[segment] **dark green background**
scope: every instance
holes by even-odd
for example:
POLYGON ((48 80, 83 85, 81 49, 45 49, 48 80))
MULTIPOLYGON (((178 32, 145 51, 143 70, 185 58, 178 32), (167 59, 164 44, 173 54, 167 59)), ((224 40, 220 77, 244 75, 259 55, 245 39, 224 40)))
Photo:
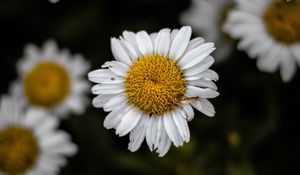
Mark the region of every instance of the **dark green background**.
MULTIPOLYGON (((278 72, 274 74, 263 73, 257 70, 255 60, 249 59, 245 53, 235 50, 225 62, 212 66, 219 73, 220 79, 217 83, 221 95, 212 101, 215 106, 217 113, 215 118, 209 118, 197 112, 194 120, 190 123, 191 141, 180 148, 172 147, 168 154, 162 158, 158 158, 157 154, 151 153, 144 143, 137 153, 127 152, 128 136, 120 138, 113 131, 104 129, 102 122, 107 114, 101 109, 96 109, 90 106, 85 114, 81 116, 72 116, 68 119, 63 121, 60 127, 71 134, 74 142, 80 147, 77 155, 69 159, 69 164, 61 170, 61 174, 66 175, 137 174, 149 174, 164 175, 168 174, 189 175, 267 175, 300 174, 298 133, 300 112, 299 72, 290 83, 283 83, 278 72), (237 132, 240 136, 241 143, 236 147, 230 146, 227 139, 230 132, 237 132)), ((82 53, 92 63, 92 69, 98 68, 106 61, 113 59, 110 49, 110 37, 117 37, 125 30, 155 32, 164 27, 177 28, 181 26, 178 19, 181 12, 188 8, 190 2, 182 0, 104 0, 95 1, 62 0, 57 4, 52 4, 45 0, 0 0, 0 7, 0 64, 0 94, 6 94, 9 90, 9 84, 17 78, 15 67, 15 63, 23 54, 23 47, 28 43, 33 43, 39 46, 47 39, 55 39, 61 48, 68 48, 74 53, 82 53)))

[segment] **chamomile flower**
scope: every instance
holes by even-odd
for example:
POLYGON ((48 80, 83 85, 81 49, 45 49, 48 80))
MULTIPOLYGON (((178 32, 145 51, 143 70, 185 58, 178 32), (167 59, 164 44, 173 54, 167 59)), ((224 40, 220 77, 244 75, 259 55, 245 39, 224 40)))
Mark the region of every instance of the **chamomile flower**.
POLYGON ((67 163, 65 156, 71 156, 75 154, 78 148, 70 140, 70 136, 65 132, 57 130, 58 120, 44 111, 33 109, 24 110, 17 99, 9 97, 2 97, 0 103, 0 172, 1 175, 13 175, 17 174, 30 175, 53 175, 58 174, 60 168, 67 163))
POLYGON ((128 149, 133 152, 139 149, 144 139, 145 139, 151 151, 155 149, 159 156, 163 156, 169 151, 172 141, 176 147, 181 146, 190 139, 190 132, 187 122, 193 119, 194 115, 193 107, 208 116, 215 116, 215 111, 213 106, 207 99, 214 98, 219 95, 214 81, 218 79, 217 73, 208 68, 213 64, 214 59, 210 54, 215 50, 214 43, 206 43, 203 38, 196 38, 190 41, 191 33, 191 28, 187 26, 177 30, 163 29, 156 33, 149 34, 143 30, 137 33, 125 31, 119 39, 112 38, 111 41, 112 52, 116 60, 105 62, 101 69, 95 70, 87 75, 92 82, 99 83, 92 88, 92 93, 99 95, 93 99, 93 106, 103 108, 105 111, 110 112, 104 121, 104 126, 108 129, 116 128, 116 135, 123 136, 129 133, 129 137, 130 141, 128 149))
POLYGON ((227 16, 229 10, 233 5, 233 0, 192 0, 190 8, 182 14, 181 19, 182 24, 188 24, 192 26, 195 31, 200 34, 205 38, 210 41, 215 41, 218 48, 215 53, 217 61, 221 61, 228 56, 233 47, 232 41, 228 35, 222 31, 222 27, 225 20, 227 16))
POLYGON ((22 101, 24 101, 27 105, 38 108, 42 108, 61 118, 66 117, 71 112, 77 114, 83 113, 88 103, 86 95, 90 88, 89 83, 85 78, 86 73, 91 65, 80 55, 71 56, 69 52, 66 50, 59 51, 55 42, 51 41, 47 41, 44 45, 42 49, 38 49, 35 45, 28 45, 25 49, 25 56, 17 63, 17 70, 21 79, 12 84, 12 93, 22 101))
POLYGON ((229 15, 224 27, 224 30, 228 32, 232 37, 240 40, 238 46, 238 48, 246 51, 251 58, 258 58, 257 62, 257 66, 261 71, 274 72, 279 69, 283 80, 286 82, 291 80, 296 72, 297 64, 300 64, 300 5, 299 1, 293 1, 289 2, 278 0, 236 0, 237 6, 229 15))

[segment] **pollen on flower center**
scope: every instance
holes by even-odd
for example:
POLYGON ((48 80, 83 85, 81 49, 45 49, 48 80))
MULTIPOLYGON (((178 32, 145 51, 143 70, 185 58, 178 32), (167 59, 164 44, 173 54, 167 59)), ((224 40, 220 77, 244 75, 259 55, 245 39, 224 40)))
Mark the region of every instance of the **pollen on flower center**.
POLYGON ((163 56, 156 54, 152 54, 150 55, 144 56, 132 64, 125 78, 125 91, 128 98, 128 102, 133 105, 137 107, 144 112, 150 114, 161 115, 165 113, 173 110, 180 105, 181 98, 183 97, 186 89, 186 82, 184 78, 183 73, 175 61, 163 56))
POLYGON ((281 1, 277 1, 272 3, 266 9, 265 13, 264 14, 264 21, 266 28, 266 29, 273 38, 279 41, 287 44, 291 44, 296 42, 300 42, 300 22, 299 18, 300 14, 300 3, 296 1, 294 2, 289 2, 289 3, 281 1))
POLYGON ((28 100, 34 105, 48 108, 52 108, 56 106, 61 103, 70 92, 70 78, 68 73, 63 66, 53 62, 47 61, 49 62, 43 62, 38 64, 25 76, 24 81, 24 92, 28 100))
POLYGON ((22 174, 26 172, 30 168, 34 165, 37 159, 39 151, 37 141, 31 130, 19 127, 10 127, 0 131, 0 171, 9 174, 22 174))

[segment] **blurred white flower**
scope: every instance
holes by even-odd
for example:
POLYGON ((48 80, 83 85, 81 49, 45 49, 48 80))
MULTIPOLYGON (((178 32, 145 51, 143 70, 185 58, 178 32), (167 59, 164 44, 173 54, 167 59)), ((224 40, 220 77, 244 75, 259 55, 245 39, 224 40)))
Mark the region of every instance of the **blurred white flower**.
POLYGON ((60 168, 67 163, 65 156, 73 156, 77 151, 77 146, 70 141, 70 137, 66 132, 57 130, 58 125, 58 121, 55 117, 51 116, 44 111, 32 109, 24 110, 21 107, 18 100, 10 97, 1 97, 0 104, 0 159, 1 157, 0 166, 0 174, 3 175, 22 174, 27 175, 53 175, 58 174, 60 168))
POLYGON ((216 62, 221 61, 228 57, 233 48, 233 44, 230 37, 225 33, 222 30, 223 23, 227 16, 228 11, 232 8, 233 4, 233 0, 192 0, 190 8, 181 15, 181 22, 187 25, 191 25, 196 32, 204 37, 207 41, 215 41, 217 49, 215 53, 216 58, 216 62))
POLYGON ((56 3, 60 1, 58 0, 49 0, 49 2, 54 3, 56 3))
POLYGON ((164 156, 168 151, 172 141, 177 148, 190 140, 190 133, 187 122, 193 119, 194 113, 192 106, 206 115, 211 116, 215 116, 215 111, 213 105, 206 99, 213 98, 219 95, 217 88, 214 82, 218 79, 218 74, 208 68, 214 63, 214 58, 210 55, 215 49, 214 43, 206 43, 203 38, 196 38, 190 41, 191 33, 191 27, 183 27, 179 30, 162 29, 157 33, 149 35, 144 31, 136 33, 125 31, 120 39, 112 38, 111 41, 112 53, 117 61, 109 61, 103 64, 102 69, 94 70, 88 74, 90 81, 97 83, 92 89, 93 94, 97 94, 93 101, 95 107, 103 108, 105 111, 110 112, 104 121, 104 126, 108 129, 116 128, 116 135, 123 136, 130 133, 129 151, 137 151, 145 138, 151 151, 155 149, 159 156, 164 156))
POLYGON ((297 64, 300 64, 300 5, 299 1, 293 1, 288 3, 283 1, 271 0, 236 0, 237 5, 235 9, 231 11, 224 26, 224 30, 228 32, 232 37, 240 40, 238 48, 246 51, 251 58, 258 58, 257 63, 258 68, 262 71, 270 72, 274 72, 279 68, 283 80, 286 82, 292 80, 297 68, 297 64))
POLYGON ((90 88, 90 85, 85 76, 90 66, 88 62, 80 55, 71 56, 68 50, 59 51, 55 42, 53 41, 47 41, 44 45, 42 49, 38 49, 36 46, 29 44, 25 49, 25 56, 18 62, 17 67, 20 79, 12 85, 12 94, 28 105, 37 108, 42 108, 52 113, 61 118, 67 117, 70 112, 77 114, 81 114, 84 112, 88 102, 86 95, 90 88))

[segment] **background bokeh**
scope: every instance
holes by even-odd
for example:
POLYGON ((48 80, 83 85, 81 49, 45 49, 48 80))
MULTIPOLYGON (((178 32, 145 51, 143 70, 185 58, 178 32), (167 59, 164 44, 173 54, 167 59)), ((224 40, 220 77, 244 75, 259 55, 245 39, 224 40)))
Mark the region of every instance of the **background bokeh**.
MULTIPOLYGON (((78 154, 69 159, 69 164, 61 170, 61 175, 144 174, 167 175, 165 174, 190 175, 265 175, 300 174, 299 158, 300 154, 299 145, 298 118, 300 114, 300 92, 300 74, 298 73, 290 83, 283 83, 278 72, 274 74, 263 73, 257 70, 255 60, 250 59, 244 52, 234 50, 226 60, 213 66, 218 73, 220 78, 217 84, 221 95, 212 101, 217 111, 215 118, 209 118, 198 112, 194 120, 190 122, 191 142, 179 148, 173 147, 165 157, 159 158, 157 154, 151 153, 145 143, 136 153, 132 153, 127 150, 128 136, 120 138, 114 134, 114 130, 106 130, 102 123, 107 114, 101 109, 95 109, 91 105, 83 116, 72 116, 66 120, 62 121, 60 128, 70 133, 73 141, 79 146, 78 154)), ((56 4, 52 4, 45 0, 0 0, 0 50, 0 95, 5 94, 9 92, 10 83, 16 79, 15 63, 22 57, 24 46, 28 43, 33 43, 39 46, 47 39, 52 39, 56 40, 60 48, 68 48, 73 53, 82 53, 91 63, 93 69, 99 68, 106 61, 113 59, 110 48, 110 37, 118 37, 123 30, 155 32, 164 27, 173 28, 180 28, 179 15, 190 6, 190 2, 185 0, 62 0, 56 4)))

